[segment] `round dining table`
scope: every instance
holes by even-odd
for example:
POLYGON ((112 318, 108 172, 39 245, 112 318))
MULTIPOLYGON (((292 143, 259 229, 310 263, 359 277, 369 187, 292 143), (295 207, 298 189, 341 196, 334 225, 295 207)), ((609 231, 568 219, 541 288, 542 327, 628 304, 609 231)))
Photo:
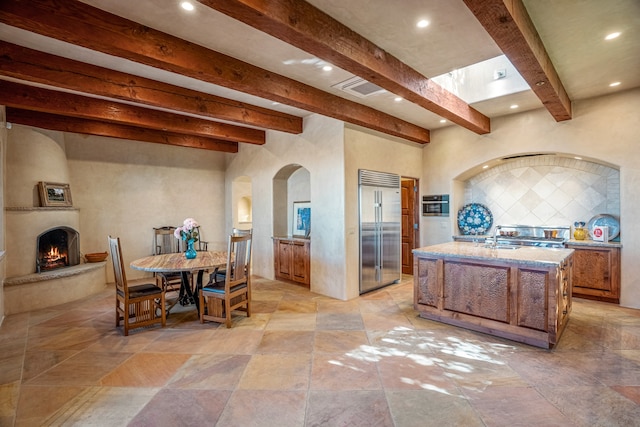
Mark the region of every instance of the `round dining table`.
POLYGON ((213 271, 226 266, 228 255, 226 251, 203 251, 197 253, 196 257, 192 259, 187 259, 184 253, 173 253, 149 256, 135 260, 130 263, 130 267, 136 270, 157 273, 181 273, 182 279, 179 300, 183 303, 191 301, 195 304, 199 313, 199 301, 197 297, 198 292, 202 285, 202 278, 205 271, 213 271), (190 283, 189 274, 197 273, 195 295, 190 283))

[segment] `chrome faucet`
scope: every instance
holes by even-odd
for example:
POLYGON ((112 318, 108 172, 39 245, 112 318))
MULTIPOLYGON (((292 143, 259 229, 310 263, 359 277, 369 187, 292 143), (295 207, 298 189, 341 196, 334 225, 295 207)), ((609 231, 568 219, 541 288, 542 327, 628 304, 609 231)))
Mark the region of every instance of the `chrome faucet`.
POLYGON ((494 229, 492 245, 494 247, 498 246, 497 245, 497 237, 499 230, 503 227, 500 225, 496 225, 494 229))

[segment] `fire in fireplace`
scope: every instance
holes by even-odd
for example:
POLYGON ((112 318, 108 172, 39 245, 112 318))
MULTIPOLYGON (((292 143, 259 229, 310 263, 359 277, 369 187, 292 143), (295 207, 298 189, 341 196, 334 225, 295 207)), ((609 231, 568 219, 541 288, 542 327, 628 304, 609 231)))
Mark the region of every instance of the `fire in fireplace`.
POLYGON ((79 264, 80 260, 79 247, 79 233, 71 227, 58 227, 46 231, 38 236, 37 241, 37 247, 36 270, 38 273, 79 264))

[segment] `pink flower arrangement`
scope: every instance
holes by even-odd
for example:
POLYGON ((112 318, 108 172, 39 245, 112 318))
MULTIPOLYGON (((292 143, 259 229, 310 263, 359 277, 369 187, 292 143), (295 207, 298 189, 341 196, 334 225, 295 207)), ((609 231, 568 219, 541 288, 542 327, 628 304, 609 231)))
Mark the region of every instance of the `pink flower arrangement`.
POLYGON ((200 226, 194 218, 188 218, 183 221, 183 226, 177 227, 174 232, 174 236, 179 239, 185 240, 186 241, 193 240, 194 242, 198 241, 198 232, 196 228, 200 226))

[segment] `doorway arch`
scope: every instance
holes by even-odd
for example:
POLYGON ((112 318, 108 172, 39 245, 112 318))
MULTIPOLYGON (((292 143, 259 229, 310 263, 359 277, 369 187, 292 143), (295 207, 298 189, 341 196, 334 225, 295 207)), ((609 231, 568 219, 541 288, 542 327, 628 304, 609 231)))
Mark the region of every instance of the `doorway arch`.
POLYGON ((309 170, 298 164, 290 164, 283 167, 274 175, 273 182, 273 230, 275 236, 291 236, 293 228, 293 202, 310 202, 310 174, 309 170))

